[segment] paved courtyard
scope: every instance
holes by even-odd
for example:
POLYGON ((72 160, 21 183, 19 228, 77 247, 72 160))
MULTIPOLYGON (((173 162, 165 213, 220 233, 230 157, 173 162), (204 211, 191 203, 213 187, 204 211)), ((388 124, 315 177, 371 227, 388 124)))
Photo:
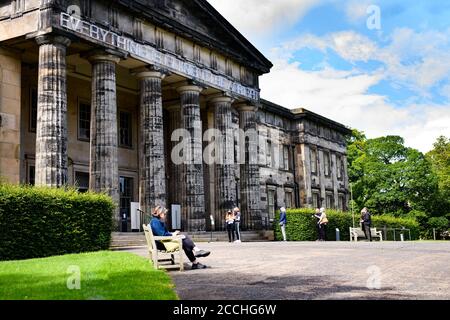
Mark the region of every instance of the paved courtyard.
MULTIPOLYGON (((182 273, 176 271, 170 273, 176 285, 176 289, 181 299, 210 300, 218 299, 249 300, 274 299, 450 299, 450 243, 394 242, 373 243, 361 242, 357 243, 341 242, 310 243, 296 242, 281 243, 277 242, 253 242, 240 244, 218 243, 202 243, 198 245, 203 249, 211 250, 213 254, 202 260, 211 268, 204 270, 188 270, 182 273)), ((146 256, 145 249, 139 249, 132 252, 146 256)))

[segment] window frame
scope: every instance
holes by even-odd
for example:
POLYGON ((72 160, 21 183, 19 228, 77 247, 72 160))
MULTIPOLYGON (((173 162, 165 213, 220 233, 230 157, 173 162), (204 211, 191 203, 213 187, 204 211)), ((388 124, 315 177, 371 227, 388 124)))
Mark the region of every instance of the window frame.
POLYGON ((117 129, 118 127, 118 147, 124 149, 134 149, 133 138, 133 112, 129 110, 123 109, 119 109, 118 111, 118 115, 117 119, 118 123, 117 129), (129 139, 129 144, 122 144, 122 136, 121 138, 122 130, 121 124, 122 122, 122 114, 128 114, 129 116, 129 129, 128 127, 129 132, 129 136, 128 141, 129 139))
MULTIPOLYGON (((90 142, 91 137, 92 111, 92 107, 91 102, 87 99, 83 99, 79 98, 78 100, 77 117, 77 137, 78 141, 89 142, 90 142), (81 105, 84 105, 89 106, 89 136, 88 138, 80 136, 80 132, 81 126, 80 128, 81 114, 81 105)), ((87 120, 82 120, 85 121, 87 120)))

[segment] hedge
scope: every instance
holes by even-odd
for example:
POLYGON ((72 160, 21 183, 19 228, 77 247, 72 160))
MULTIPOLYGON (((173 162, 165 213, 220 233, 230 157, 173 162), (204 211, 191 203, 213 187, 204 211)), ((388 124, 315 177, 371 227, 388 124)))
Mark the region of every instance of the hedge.
MULTIPOLYGON (((304 209, 293 209, 287 210, 287 221, 286 232, 288 241, 313 241, 318 238, 317 225, 317 219, 311 216, 316 212, 312 209, 302 208, 304 209)), ((351 213, 347 213, 331 210, 327 210, 327 215, 329 222, 326 231, 326 239, 332 241, 336 240, 336 228, 340 229, 340 241, 349 241, 349 228, 353 226, 353 222, 351 213)), ((382 230, 385 225, 388 228, 405 228, 411 230, 411 239, 415 240, 419 238, 419 224, 415 219, 407 218, 398 218, 387 215, 382 215, 378 216, 372 216, 372 226, 382 230)), ((274 223, 275 239, 279 241, 282 240, 282 236, 280 227, 278 223, 274 223)), ((355 214, 355 226, 359 228, 359 214, 355 214)), ((387 240, 393 240, 393 231, 388 232, 387 240)), ((277 212, 275 222, 279 221, 279 212, 277 212)), ((405 240, 409 240, 409 234, 405 233, 405 240)), ((396 234, 397 240, 400 236, 398 231, 396 234)))
POLYGON ((110 197, 102 194, 87 193, 83 194, 73 190, 42 188, 37 188, 29 186, 16 186, 0 184, 0 260, 13 260, 37 258, 74 253, 90 252, 108 249, 110 245, 113 219, 114 205, 110 197))

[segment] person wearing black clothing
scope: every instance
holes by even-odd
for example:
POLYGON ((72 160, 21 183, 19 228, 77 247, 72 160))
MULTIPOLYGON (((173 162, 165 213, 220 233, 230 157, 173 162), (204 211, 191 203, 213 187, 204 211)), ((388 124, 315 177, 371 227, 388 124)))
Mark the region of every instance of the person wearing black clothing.
POLYGON ((361 212, 361 226, 363 230, 367 240, 369 240, 371 243, 372 241, 371 230, 371 215, 367 208, 363 208, 361 212))
POLYGON ((229 242, 234 242, 235 238, 235 221, 234 219, 235 217, 231 210, 229 210, 226 215, 225 219, 227 232, 228 232, 229 242))

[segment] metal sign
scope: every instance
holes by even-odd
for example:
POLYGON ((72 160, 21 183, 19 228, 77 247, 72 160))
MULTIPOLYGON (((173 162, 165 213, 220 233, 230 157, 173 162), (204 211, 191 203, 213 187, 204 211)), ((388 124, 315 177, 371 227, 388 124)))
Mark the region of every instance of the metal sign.
POLYGON ((255 101, 259 101, 259 90, 246 86, 223 75, 218 74, 205 67, 201 67, 191 62, 183 60, 172 54, 168 53, 164 53, 149 45, 138 43, 131 38, 122 36, 83 20, 78 17, 62 12, 60 18, 60 26, 67 30, 69 30, 95 40, 126 51, 132 57, 150 64, 164 68, 175 73, 200 82, 212 87, 255 101))

